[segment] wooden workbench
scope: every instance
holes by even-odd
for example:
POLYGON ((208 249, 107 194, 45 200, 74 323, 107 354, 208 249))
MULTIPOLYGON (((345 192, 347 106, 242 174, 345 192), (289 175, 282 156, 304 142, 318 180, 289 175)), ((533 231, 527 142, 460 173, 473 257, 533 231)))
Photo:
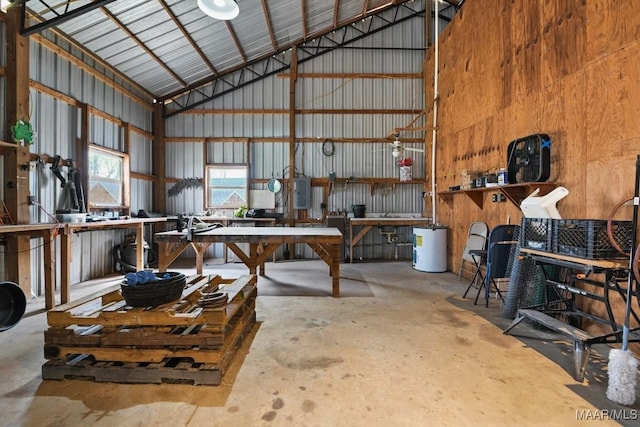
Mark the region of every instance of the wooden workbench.
MULTIPOLYGON (((626 300, 626 290, 619 284, 627 281, 626 275, 631 274, 628 270, 628 261, 624 259, 588 259, 525 248, 521 248, 520 253, 531 258, 539 265, 544 276, 546 286, 553 286, 557 290, 553 298, 545 287, 544 302, 533 306, 518 309, 516 317, 503 333, 507 334, 526 318, 564 335, 574 342, 574 378, 578 381, 583 381, 586 368, 593 344, 611 344, 623 342, 623 328, 611 306, 613 296, 618 295, 618 302, 624 304, 626 300), (580 328, 580 324, 567 323, 557 318, 558 314, 577 323, 583 318, 591 322, 596 322, 605 327, 605 334, 594 335, 580 328), (600 311, 607 314, 602 316, 582 311, 576 302, 577 297, 589 300, 590 304, 601 303, 600 311), (551 266, 567 269, 570 273, 556 278, 549 274, 544 266, 551 266), (590 273, 602 273, 603 277, 593 277, 590 273), (589 286, 577 285, 581 283, 589 286)), ((640 342, 640 328, 634 326, 628 330, 628 342, 640 342)), ((633 305, 629 312, 634 319, 638 318, 633 305)), ((637 290, 632 290, 635 300, 638 296, 637 290)))
MULTIPOLYGON (((209 215, 205 216, 194 216, 196 220, 208 223, 219 223, 226 227, 228 226, 237 227, 246 227, 246 224, 254 224, 259 227, 268 226, 276 226, 277 219, 273 218, 266 218, 262 217, 258 218, 242 217, 230 217, 222 216, 209 215)), ((197 255, 197 262, 202 260, 206 250, 212 243, 208 244, 204 244, 192 245, 197 255)), ((228 261, 228 255, 227 246, 225 245, 223 259, 226 264, 228 261)), ((174 222, 178 220, 178 216, 169 216, 167 221, 174 222)), ((197 264, 198 272, 202 270, 201 262, 197 264)), ((276 253, 274 251, 273 256, 273 261, 275 262, 276 253)), ((184 218, 188 220, 188 217, 184 218)))
MULTIPOLYGON (((54 306, 55 296, 55 261, 54 250, 55 244, 52 244, 60 228, 59 224, 49 223, 41 224, 0 225, 0 234, 8 234, 21 236, 25 236, 29 238, 43 238, 44 265, 45 295, 45 306, 48 310, 54 306)), ((32 283, 21 283, 25 281, 17 279, 19 285, 26 295, 31 295, 32 287, 32 283)))
MULTIPOLYGON (((71 268, 73 233, 107 230, 112 229, 135 229, 136 233, 136 242, 144 242, 144 225, 158 223, 167 221, 167 217, 157 217, 155 218, 137 218, 101 221, 95 222, 69 223, 60 224, 64 226, 61 236, 61 303, 64 304, 70 302, 71 268)), ((144 244, 136 244, 136 266, 138 270, 144 269, 144 244)))
POLYGON ((520 252, 534 256, 551 260, 564 261, 585 266, 603 269, 616 269, 623 270, 629 267, 628 259, 589 259, 554 253, 531 249, 529 248, 520 248, 520 252))
POLYGON ((330 274, 332 278, 332 296, 339 297, 339 279, 340 247, 343 243, 343 234, 336 228, 269 227, 224 227, 194 234, 191 242, 186 240, 186 232, 170 231, 155 234, 155 240, 159 248, 159 271, 166 271, 167 267, 190 245, 196 250, 196 267, 198 274, 202 273, 204 250, 213 243, 224 243, 249 269, 250 274, 257 274, 259 266, 259 275, 265 276, 265 260, 276 251, 279 246, 286 243, 291 244, 304 243, 310 246, 330 268, 330 274), (249 243, 249 254, 245 253, 238 245, 240 243, 249 243))
POLYGON ((374 226, 379 227, 421 226, 424 227, 432 224, 431 218, 419 217, 421 218, 389 217, 367 217, 363 218, 349 218, 349 262, 353 263, 353 249, 356 245, 374 226), (354 237, 354 227, 363 227, 354 237))

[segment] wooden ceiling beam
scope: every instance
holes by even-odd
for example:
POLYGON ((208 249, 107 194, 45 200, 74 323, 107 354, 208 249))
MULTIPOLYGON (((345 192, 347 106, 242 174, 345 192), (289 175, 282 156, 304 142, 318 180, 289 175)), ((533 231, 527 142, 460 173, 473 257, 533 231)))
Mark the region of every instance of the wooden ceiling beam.
POLYGON ((277 43, 275 39, 272 22, 270 14, 267 7, 266 0, 261 0, 262 7, 265 18, 266 23, 272 46, 274 52, 277 51, 277 43))
POLYGON ((166 64, 150 49, 148 48, 146 44, 139 39, 135 34, 130 31, 128 27, 121 22, 116 16, 107 9, 104 6, 99 9, 110 19, 115 23, 117 27, 126 34, 143 50, 152 58, 166 71, 177 81, 184 87, 188 86, 187 82, 186 82, 181 78, 166 64))
POLYGON ((232 26, 229 21, 224 21, 226 27, 229 32, 232 39, 242 59, 244 64, 245 64, 249 61, 248 60, 239 40, 232 26))
POLYGON ((306 0, 301 0, 301 11, 302 17, 301 15, 302 31, 302 39, 306 41, 307 39, 308 32, 307 25, 307 15, 306 0))
POLYGON ((365 17, 368 11, 369 5, 369 0, 365 0, 362 12, 363 17, 364 15, 365 17))
POLYGON ((215 67, 204 53, 200 48, 195 42, 191 36, 166 3, 166 0, 158 0, 165 11, 192 47, 211 71, 215 75, 219 74, 215 67))
MULTIPOLYGON (((249 62, 237 65, 225 70, 221 71, 219 76, 205 78, 191 84, 189 87, 171 92, 160 97, 159 100, 163 102, 181 96, 190 91, 194 90, 211 83, 218 79, 231 74, 247 66, 264 60, 277 54, 285 52, 305 41, 297 39, 290 41, 274 50, 254 58, 249 62)), ((332 28, 321 30, 307 35, 307 38, 312 40, 316 38, 324 36, 339 28, 348 26, 363 19, 361 15, 346 20, 341 22, 338 19, 339 0, 336 0, 334 15, 334 22, 337 22, 332 28)), ((372 16, 390 9, 395 6, 391 3, 375 8, 375 12, 369 11, 368 16, 372 16)), ((410 0, 396 0, 396 4, 403 4, 410 0)))

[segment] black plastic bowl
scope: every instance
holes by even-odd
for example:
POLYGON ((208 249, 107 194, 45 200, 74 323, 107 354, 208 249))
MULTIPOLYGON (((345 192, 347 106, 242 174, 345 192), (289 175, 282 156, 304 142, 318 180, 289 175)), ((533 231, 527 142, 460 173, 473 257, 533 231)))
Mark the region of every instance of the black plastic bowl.
POLYGON ((155 273, 157 280, 141 284, 131 285, 127 284, 125 279, 121 283, 121 291, 127 305, 134 307, 145 307, 156 306, 179 300, 186 284, 186 277, 183 273, 175 272, 168 272, 164 273, 155 273), (169 274, 169 278, 163 279, 164 274, 169 274))
POLYGON ((22 318, 26 309, 26 298, 21 288, 16 284, 12 282, 0 282, 0 332, 7 330, 15 326, 22 318))

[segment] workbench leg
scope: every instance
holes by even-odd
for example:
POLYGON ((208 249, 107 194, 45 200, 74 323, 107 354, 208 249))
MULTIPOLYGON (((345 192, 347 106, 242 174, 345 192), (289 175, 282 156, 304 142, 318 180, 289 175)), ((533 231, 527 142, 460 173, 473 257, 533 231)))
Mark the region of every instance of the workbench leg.
POLYGON ((55 238, 54 232, 50 232, 43 235, 44 265, 45 297, 45 308, 48 310, 55 306, 55 257, 53 251, 53 241, 55 238))
POLYGON ((144 228, 143 223, 136 224, 136 266, 138 271, 142 271, 145 267, 144 262, 144 228))
POLYGON ((511 329, 512 329, 519 324, 525 319, 525 316, 521 315, 518 311, 518 313, 513 321, 503 332, 503 334, 508 334, 511 329))
POLYGON ((585 343, 578 341, 574 341, 574 361, 575 379, 581 382, 584 380, 584 376, 587 364, 590 356, 591 350, 591 344, 585 343))
POLYGON ((340 282, 339 284, 340 276, 339 270, 340 268, 340 245, 335 245, 330 245, 330 255, 331 261, 330 270, 330 274, 332 278, 332 297, 340 297, 340 282))
POLYGON ((203 271, 203 264, 204 254, 209 246, 211 246, 211 243, 198 243, 190 242, 196 254, 196 272, 201 275, 203 271))
MULTIPOLYGON (((250 253, 248 254, 252 264, 253 265, 255 261, 259 258, 259 244, 255 243, 250 243, 250 253)), ((265 262, 260 263, 255 265, 253 273, 250 271, 250 274, 256 274, 256 271, 258 271, 260 276, 266 276, 265 267, 265 262)), ((250 269, 251 270, 251 266, 250 269)))
POLYGON ((71 256, 73 233, 70 231, 66 231, 61 234, 61 287, 60 291, 61 295, 61 303, 64 304, 70 302, 70 292, 71 256))
POLYGON ((169 243, 158 242, 158 272, 166 272, 169 263, 168 258, 169 247, 169 243))
POLYGON ((349 228, 349 262, 352 263, 353 263, 353 227, 350 223, 349 228))

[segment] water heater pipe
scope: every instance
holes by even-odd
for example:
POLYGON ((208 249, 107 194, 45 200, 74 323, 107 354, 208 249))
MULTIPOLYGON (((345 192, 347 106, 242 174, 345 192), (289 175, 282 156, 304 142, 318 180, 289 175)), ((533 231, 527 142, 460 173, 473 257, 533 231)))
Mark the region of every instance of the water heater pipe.
POLYGON ((434 10, 434 57, 434 87, 433 110, 432 148, 431 167, 431 183, 432 219, 432 224, 438 224, 436 214, 436 185, 435 181, 436 177, 436 151, 437 133, 438 101, 438 78, 439 56, 438 44, 439 32, 439 2, 435 0, 434 5, 435 9, 434 10))

